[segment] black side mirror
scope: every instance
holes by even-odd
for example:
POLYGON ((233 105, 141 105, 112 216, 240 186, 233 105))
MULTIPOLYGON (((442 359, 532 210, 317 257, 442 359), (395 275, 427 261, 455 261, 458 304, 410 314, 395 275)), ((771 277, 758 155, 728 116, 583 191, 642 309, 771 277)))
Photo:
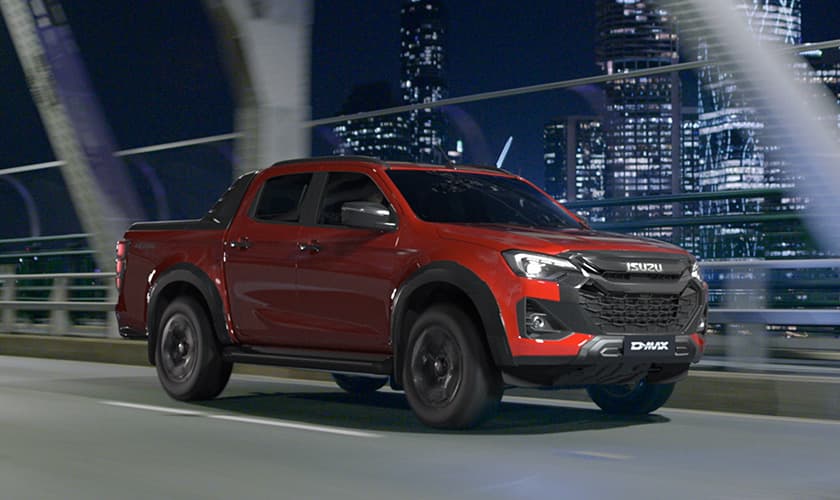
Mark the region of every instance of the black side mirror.
POLYGON ((363 201, 356 201, 342 204, 341 213, 341 223, 346 226, 360 228, 387 231, 391 231, 396 229, 397 225, 390 209, 379 203, 363 201))

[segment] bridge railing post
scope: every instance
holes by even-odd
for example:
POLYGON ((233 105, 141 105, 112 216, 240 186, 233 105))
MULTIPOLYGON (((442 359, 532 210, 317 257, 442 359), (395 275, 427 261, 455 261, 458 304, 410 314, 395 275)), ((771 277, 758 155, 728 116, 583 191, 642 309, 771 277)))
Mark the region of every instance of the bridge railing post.
MULTIPOLYGON (((114 310, 106 311, 106 337, 118 338, 120 337, 118 324, 114 310)), ((107 298, 108 302, 116 302, 118 298, 116 289, 113 287, 108 287, 107 298)))
MULTIPOLYGON (((72 326, 69 313, 66 309, 55 309, 50 312, 50 318, 49 333, 57 335, 66 335, 72 326)), ((50 299, 51 302, 67 302, 68 298, 68 278, 60 277, 54 278, 50 299)))
MULTIPOLYGON (((17 310, 12 307, 4 307, 2 310, 2 318, 0 318, 0 326, 3 332, 13 332, 17 319, 17 310)), ((2 292, 0 296, 4 302, 10 302, 15 300, 16 296, 16 280, 12 279, 2 280, 2 292)))

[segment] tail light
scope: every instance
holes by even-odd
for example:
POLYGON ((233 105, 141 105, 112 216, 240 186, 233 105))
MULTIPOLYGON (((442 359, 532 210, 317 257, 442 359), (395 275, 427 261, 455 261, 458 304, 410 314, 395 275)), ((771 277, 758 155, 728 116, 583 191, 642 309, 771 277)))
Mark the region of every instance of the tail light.
POLYGON ((116 249, 116 256, 115 260, 116 264, 116 287, 118 292, 120 292, 124 281, 126 266, 126 259, 129 243, 127 240, 121 240, 117 242, 116 249))

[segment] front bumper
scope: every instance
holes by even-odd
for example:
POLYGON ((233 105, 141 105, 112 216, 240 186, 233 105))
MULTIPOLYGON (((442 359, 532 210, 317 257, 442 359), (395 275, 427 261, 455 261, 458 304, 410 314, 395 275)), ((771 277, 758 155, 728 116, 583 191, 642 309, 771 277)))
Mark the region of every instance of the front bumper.
POLYGON ((605 364, 687 364, 699 361, 703 351, 703 333, 706 324, 708 293, 706 284, 691 275, 691 262, 688 254, 646 254, 614 252, 609 254, 600 253, 595 257, 582 253, 563 256, 581 265, 581 274, 571 273, 554 281, 542 281, 518 277, 513 296, 517 298, 512 310, 503 311, 505 325, 515 324, 516 328, 506 327, 511 356, 510 366, 581 366, 605 364), (671 341, 675 344, 663 353, 651 352, 641 358, 627 356, 625 338, 650 341, 671 341), (620 272, 620 266, 630 259, 661 262, 664 273, 657 275, 620 272))
POLYGON ((661 354, 648 354, 636 357, 625 352, 625 337, 610 335, 595 336, 581 346, 576 356, 514 356, 513 361, 515 366, 579 366, 609 364, 689 364, 699 361, 702 357, 704 341, 702 335, 696 333, 691 335, 668 337, 661 337, 665 339, 673 339, 674 345, 673 351, 661 354))

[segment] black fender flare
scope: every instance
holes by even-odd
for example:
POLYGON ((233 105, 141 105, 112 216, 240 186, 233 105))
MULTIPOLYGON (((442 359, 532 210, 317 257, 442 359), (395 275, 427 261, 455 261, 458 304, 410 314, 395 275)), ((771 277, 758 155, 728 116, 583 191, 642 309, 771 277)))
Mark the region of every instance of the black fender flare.
POLYGON ((198 290, 207 305, 212 326, 218 341, 223 345, 232 345, 225 319, 225 311, 222 300, 216 287, 206 273, 196 266, 188 263, 179 263, 168 268, 154 283, 149 290, 146 322, 148 331, 148 359, 151 364, 155 365, 155 348, 158 330, 156 323, 156 319, 162 311, 159 311, 161 294, 169 285, 176 283, 186 283, 198 290))
POLYGON ((390 327, 393 352, 393 376, 394 386, 402 387, 401 358, 403 345, 407 338, 409 331, 402 331, 401 326, 404 322, 413 293, 425 285, 432 283, 444 283, 455 287, 461 291, 469 298, 478 314, 481 323, 480 327, 484 334, 494 363, 498 366, 508 366, 512 364, 512 355, 508 344, 506 332, 501 318, 498 304, 489 286, 471 270, 452 261, 436 261, 420 268, 402 283, 397 291, 393 300, 390 327))

